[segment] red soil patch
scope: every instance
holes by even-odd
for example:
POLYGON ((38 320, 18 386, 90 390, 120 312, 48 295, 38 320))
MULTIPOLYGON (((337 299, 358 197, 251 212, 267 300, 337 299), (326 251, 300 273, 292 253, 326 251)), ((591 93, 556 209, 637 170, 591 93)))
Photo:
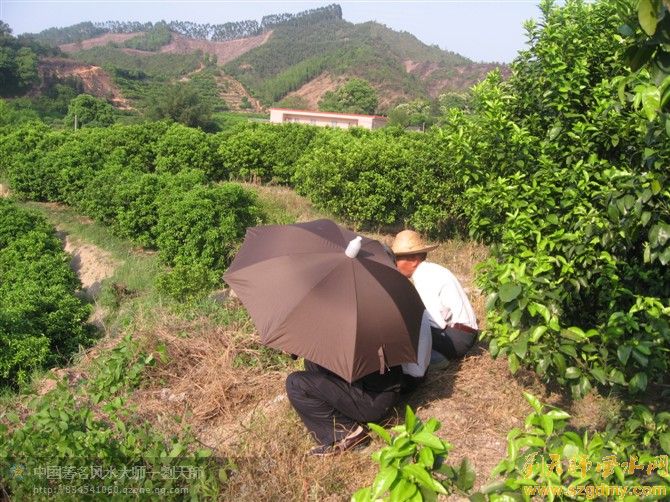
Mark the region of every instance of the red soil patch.
POLYGON ((216 55, 218 64, 222 65, 263 44, 268 40, 272 33, 271 30, 260 35, 227 41, 217 42, 203 40, 191 39, 177 34, 173 34, 171 43, 161 47, 160 52, 167 53, 176 53, 181 54, 188 53, 192 53, 198 50, 207 53, 216 55))
POLYGON ((62 58, 46 58, 41 60, 38 68, 38 72, 42 81, 46 75, 51 75, 61 79, 69 77, 76 77, 82 80, 85 93, 109 99, 116 108, 123 109, 131 109, 129 102, 122 95, 120 91, 113 83, 109 75, 101 67, 86 64, 75 61, 62 58))
POLYGON ((324 72, 315 78, 306 83, 296 90, 288 94, 287 97, 296 96, 303 98, 311 109, 316 110, 318 102, 327 91, 333 91, 336 89, 346 81, 346 77, 340 77, 334 78, 328 73, 324 72))
MULTIPOLYGON (((199 50, 203 52, 216 55, 218 64, 224 64, 261 45, 267 41, 272 34, 271 30, 260 35, 227 41, 216 42, 189 38, 175 33, 172 34, 172 42, 160 48, 159 52, 164 53, 189 54, 199 50)), ((142 32, 124 34, 107 34, 79 42, 61 45, 60 48, 65 52, 74 52, 108 44, 113 42, 121 44, 129 39, 142 34, 142 32)), ((153 52, 124 48, 124 52, 134 55, 149 55, 153 52)))

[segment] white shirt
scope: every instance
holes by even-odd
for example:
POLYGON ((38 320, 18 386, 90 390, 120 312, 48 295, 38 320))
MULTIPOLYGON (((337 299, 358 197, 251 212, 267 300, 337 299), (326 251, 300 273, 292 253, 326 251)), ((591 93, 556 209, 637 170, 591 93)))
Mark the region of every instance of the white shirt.
POLYGON ((454 275, 446 268, 434 263, 423 261, 416 268, 411 278, 423 302, 430 317, 430 322, 432 326, 442 329, 448 326, 452 326, 457 323, 463 324, 474 329, 478 329, 475 313, 462 286, 454 275))
POLYGON ((417 363, 405 363, 401 364, 403 373, 415 377, 419 378, 424 376, 430 362, 432 346, 432 337, 430 329, 430 316, 424 309, 421 325, 417 353, 417 363))

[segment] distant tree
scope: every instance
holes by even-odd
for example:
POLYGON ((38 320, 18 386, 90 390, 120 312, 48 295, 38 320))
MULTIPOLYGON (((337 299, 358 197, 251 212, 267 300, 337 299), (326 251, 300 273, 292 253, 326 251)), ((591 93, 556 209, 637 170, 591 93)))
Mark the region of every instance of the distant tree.
POLYGON ((11 96, 24 93, 38 78, 37 70, 38 56, 28 42, 21 41, 12 36, 12 29, 5 23, 0 20, 0 96, 11 96))
POLYGON ((12 31, 11 27, 5 22, 1 20, 0 21, 0 39, 11 37, 12 31))
POLYGON ((451 92, 447 92, 440 95, 438 99, 440 109, 443 114, 447 113, 449 109, 455 108, 456 109, 468 109, 470 105, 470 99, 468 95, 463 93, 451 92))
POLYGON ((307 110, 310 108, 309 104, 305 98, 301 96, 296 95, 292 95, 284 98, 276 104, 278 107, 290 109, 303 110, 307 110))
POLYGON ((40 119, 38 115, 30 106, 30 102, 26 102, 26 98, 18 98, 10 102, 2 99, 0 99, 0 126, 17 125, 27 122, 35 121, 39 121, 40 119))
POLYGON ((196 87, 189 83, 180 82, 165 87, 163 92, 156 94, 152 99, 147 114, 150 118, 158 120, 167 119, 192 127, 198 127, 207 128, 211 123, 212 110, 210 104, 201 96, 196 87))
POLYGON ((360 79, 351 79, 335 91, 327 91, 317 105, 321 111, 329 111, 351 113, 358 113, 371 114, 375 112, 378 104, 378 98, 376 92, 367 81, 360 79))
POLYGON ((68 107, 68 111, 65 119, 65 123, 70 126, 74 126, 76 117, 77 127, 104 127, 113 124, 114 120, 114 115, 113 108, 109 103, 102 99, 86 94, 80 94, 71 101, 68 107))
POLYGON ((431 103, 426 100, 418 99, 410 102, 398 104, 388 115, 390 125, 400 125, 405 127, 410 126, 420 127, 432 124, 435 120, 431 116, 431 103))

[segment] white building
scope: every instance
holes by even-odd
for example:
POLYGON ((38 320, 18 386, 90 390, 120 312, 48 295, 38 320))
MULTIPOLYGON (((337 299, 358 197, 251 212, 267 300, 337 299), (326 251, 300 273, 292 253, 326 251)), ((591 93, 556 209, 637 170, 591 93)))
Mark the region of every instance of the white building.
POLYGON ((345 113, 309 111, 277 108, 270 108, 270 122, 275 123, 299 123, 318 126, 326 126, 343 128, 356 127, 361 127, 369 129, 374 129, 382 127, 387 124, 387 118, 382 116, 345 113))

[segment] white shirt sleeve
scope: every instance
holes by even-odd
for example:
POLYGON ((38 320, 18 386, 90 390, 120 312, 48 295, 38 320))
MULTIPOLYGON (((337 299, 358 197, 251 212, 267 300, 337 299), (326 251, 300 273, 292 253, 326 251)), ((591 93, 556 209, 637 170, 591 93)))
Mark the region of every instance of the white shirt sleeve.
POLYGON ((432 346, 432 338, 428 313, 424 309, 420 330, 419 340, 417 352, 417 363, 406 363, 402 364, 402 371, 406 374, 415 377, 420 378, 424 376, 430 362, 432 346))

